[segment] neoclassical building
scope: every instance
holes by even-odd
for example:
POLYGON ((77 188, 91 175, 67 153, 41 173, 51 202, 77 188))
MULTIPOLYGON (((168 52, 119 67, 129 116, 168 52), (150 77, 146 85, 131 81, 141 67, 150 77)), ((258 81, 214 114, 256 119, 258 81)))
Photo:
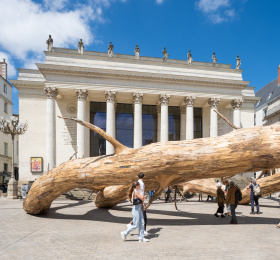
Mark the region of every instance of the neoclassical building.
POLYGON ((113 53, 113 47, 109 44, 108 53, 89 51, 84 51, 79 41, 79 50, 48 47, 44 63, 36 64, 38 70, 19 69, 18 79, 11 82, 19 91, 19 111, 22 121, 28 122, 28 131, 20 137, 19 175, 21 180, 34 180, 41 174, 65 161, 72 157, 95 156, 114 153, 113 147, 100 136, 71 121, 57 117, 75 117, 92 123, 98 126, 127 146, 136 148, 154 142, 161 142, 219 136, 232 131, 231 127, 214 112, 215 108, 238 127, 254 127, 254 104, 256 100, 253 87, 248 87, 249 82, 243 80, 242 70, 227 64, 220 64, 213 59, 213 63, 193 61, 191 57, 186 60, 177 60, 171 59, 164 53, 164 58, 142 57, 136 49, 135 55, 125 55, 113 53), (42 173, 35 173, 31 171, 30 164, 31 157, 43 157, 43 169, 42 173))

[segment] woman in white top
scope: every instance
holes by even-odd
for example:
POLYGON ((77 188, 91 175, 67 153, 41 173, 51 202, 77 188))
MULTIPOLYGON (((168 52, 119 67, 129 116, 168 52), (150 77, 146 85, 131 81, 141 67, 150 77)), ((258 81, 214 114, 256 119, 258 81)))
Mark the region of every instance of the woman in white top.
POLYGON ((145 196, 137 191, 141 188, 139 182, 133 182, 131 186, 128 193, 128 199, 133 202, 132 217, 133 215, 133 224, 129 226, 129 227, 126 231, 122 232, 121 233, 121 238, 125 241, 126 241, 126 237, 127 235, 138 227, 138 234, 139 242, 148 242, 149 240, 144 238, 144 220, 142 210, 142 204, 144 200, 145 196))

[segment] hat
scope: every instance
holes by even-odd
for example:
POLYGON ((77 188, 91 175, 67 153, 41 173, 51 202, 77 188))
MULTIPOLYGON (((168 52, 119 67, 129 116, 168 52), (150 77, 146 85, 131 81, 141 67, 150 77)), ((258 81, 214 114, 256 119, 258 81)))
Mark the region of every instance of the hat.
POLYGON ((218 182, 217 185, 218 189, 220 187, 222 187, 222 183, 220 182, 218 182))

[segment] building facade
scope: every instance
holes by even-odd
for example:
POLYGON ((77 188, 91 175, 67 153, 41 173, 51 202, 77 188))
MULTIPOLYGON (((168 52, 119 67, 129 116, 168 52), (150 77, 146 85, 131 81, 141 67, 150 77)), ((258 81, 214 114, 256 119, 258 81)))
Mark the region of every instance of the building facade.
MULTIPOLYGON (((7 80, 7 64, 4 59, 4 61, 0 63, 0 116, 4 119, 9 119, 13 114, 12 91, 12 86, 7 80)), ((4 133, 0 131, 0 185, 6 182, 10 179, 12 168, 12 141, 11 136, 4 133)), ((17 173, 18 169, 18 164, 17 166, 18 160, 17 161, 18 153, 18 140, 15 140, 15 153, 16 159, 15 157, 14 166, 16 171, 16 177, 18 177, 17 173)))
POLYGON ((243 80, 242 71, 239 67, 232 69, 231 65, 205 62, 196 62, 189 58, 187 61, 168 59, 164 52, 164 59, 149 57, 141 57, 137 51, 132 55, 114 54, 109 44, 108 53, 84 51, 79 42, 79 50, 48 47, 44 63, 36 64, 39 70, 19 69, 18 79, 11 82, 19 89, 19 109, 22 120, 28 122, 28 131, 20 137, 20 156, 19 160, 20 170, 20 178, 24 181, 32 181, 39 175, 68 160, 73 156, 79 157, 97 156, 101 154, 110 154, 115 153, 113 147, 97 134, 71 121, 62 119, 58 117, 75 117, 97 125, 126 146, 138 148, 149 143, 217 136, 229 133, 233 129, 215 113, 216 109, 225 116, 238 127, 252 127, 254 123, 254 104, 256 100, 253 87, 248 87, 249 82, 243 80), (42 172, 34 173, 31 169, 30 163, 31 157, 39 157, 43 160, 42 172))
POLYGON ((257 92, 255 96, 259 98, 259 100, 255 105, 255 125, 257 126, 274 124, 280 122, 280 66, 279 64, 278 73, 278 77, 269 83, 257 92))

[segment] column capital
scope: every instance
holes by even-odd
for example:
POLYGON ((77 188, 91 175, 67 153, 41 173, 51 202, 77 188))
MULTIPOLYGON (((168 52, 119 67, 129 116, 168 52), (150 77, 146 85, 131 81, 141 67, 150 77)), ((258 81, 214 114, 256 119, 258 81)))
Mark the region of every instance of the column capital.
POLYGON ((218 98, 210 98, 208 101, 209 106, 212 108, 217 109, 219 105, 220 99, 218 98))
POLYGON ((241 109, 243 101, 240 99, 235 99, 233 100, 232 100, 231 104, 233 109, 236 110, 237 109, 241 109))
POLYGON ((55 99, 57 97, 58 93, 58 92, 57 88, 51 87, 45 87, 44 90, 45 90, 45 94, 48 99, 55 99))
POLYGON ((105 96, 106 102, 114 102, 116 98, 116 92, 108 91, 106 93, 105 91, 105 96))
POLYGON ((161 94, 159 98, 160 104, 162 105, 166 105, 167 107, 169 102, 170 96, 170 95, 165 94, 161 94))
POLYGON ((196 98, 197 97, 190 96, 186 96, 184 99, 184 101, 186 105, 186 106, 191 107, 195 106, 194 105, 194 102, 196 98))
POLYGON ((78 100, 86 100, 88 96, 88 91, 83 89, 76 89, 76 95, 78 100))
POLYGON ((133 100, 134 104, 142 104, 143 98, 143 93, 133 93, 133 100))

